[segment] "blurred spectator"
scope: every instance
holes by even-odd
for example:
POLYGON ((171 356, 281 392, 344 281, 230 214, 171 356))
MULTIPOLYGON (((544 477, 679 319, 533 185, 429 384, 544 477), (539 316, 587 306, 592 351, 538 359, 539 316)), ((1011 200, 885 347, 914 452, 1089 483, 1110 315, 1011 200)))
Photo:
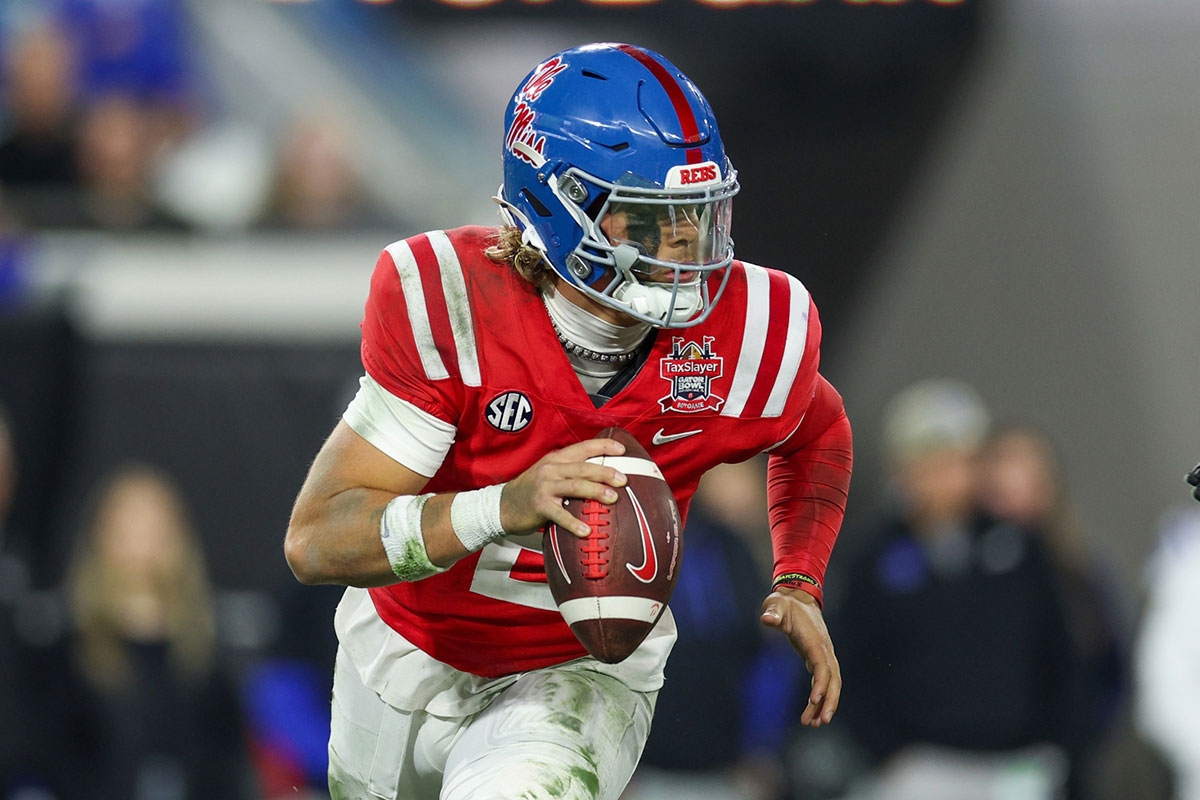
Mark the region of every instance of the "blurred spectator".
POLYGON ((331 116, 319 114, 311 114, 295 119, 285 134, 279 151, 274 194, 263 225, 268 228, 304 231, 350 230, 385 227, 387 222, 369 203, 350 156, 350 147, 345 129, 331 116))
POLYGON ((145 466, 127 466, 115 472, 102 488, 75 554, 67 583, 75 632, 73 651, 77 679, 71 704, 69 741, 62 744, 65 769, 75 768, 76 797, 101 799, 234 798, 248 796, 244 738, 236 694, 215 661, 213 612, 203 556, 189 526, 180 493, 164 475, 145 466))
POLYGON ((795 713, 798 694, 804 691, 806 673, 788 644, 763 637, 759 622, 764 586, 769 584, 769 573, 755 560, 747 541, 754 538, 769 541, 764 499, 747 510, 743 487, 752 486, 751 498, 764 492, 766 470, 760 460, 718 466, 704 477, 689 513, 685 535, 684 560, 670 605, 680 632, 657 703, 655 721, 636 773, 623 800, 665 800, 678 797, 719 800, 772 800, 783 796, 785 776, 779 751, 795 713))
POLYGON ((6 127, 0 147, 0 182, 10 191, 34 188, 69 187, 77 178, 73 144, 76 90, 75 68, 69 42, 60 29, 48 22, 27 30, 12 42, 4 66, 4 91, 6 127))
POLYGON ((1200 509, 1190 507, 1167 515, 1160 528, 1159 545, 1148 570, 1149 599, 1135 649, 1137 723, 1144 735, 1160 749, 1174 770, 1177 783, 1176 800, 1200 800, 1200 509))
MULTIPOLYGON (((69 41, 61 30, 48 21, 21 28, 5 42, 3 131, 0 135, 0 236, 19 226, 35 226, 54 216, 57 205, 72 192, 78 180, 75 140, 77 119, 75 66, 69 41)), ((10 278, 16 274, 8 263, 9 252, 5 246, 3 272, 10 278)))
POLYGON ((112 95, 94 104, 87 112, 81 125, 78 154, 82 185, 75 204, 62 204, 58 217, 44 224, 67 227, 99 228, 111 231, 178 231, 186 229, 186 224, 159 204, 152 192, 152 173, 155 157, 153 123, 150 114, 130 95, 112 95))
POLYGON ((58 19, 70 36, 78 54, 81 88, 89 105, 114 94, 131 96, 145 110, 151 127, 150 138, 155 148, 176 138, 191 126, 198 89, 188 31, 189 22, 184 0, 60 0, 58 19))
POLYGON ((178 230, 187 227, 155 200, 152 190, 155 166, 166 151, 194 126, 196 91, 186 33, 186 14, 180 0, 62 0, 37 23, 18 26, 5 61, 5 95, 7 128, 0 143, 0 185, 8 212, 29 227, 96 227, 107 230, 178 230))
POLYGON ((1071 629, 1084 656, 1086 715, 1084 727, 1096 742, 1106 734, 1128 695, 1128 641, 1123 627, 1124 612, 1114 589, 1120 582, 1091 550, 1072 507, 1061 460, 1048 434, 1030 425, 1008 425, 995 430, 983 450, 981 497, 982 508, 994 517, 1017 525, 1034 535, 1039 535, 1059 573, 1071 629))
POLYGON ((765 462, 759 459, 752 459, 743 463, 719 465, 702 479, 693 509, 699 512, 701 518, 706 519, 734 534, 753 554, 757 569, 764 580, 770 577, 774 564, 773 547, 769 532, 767 486, 765 476, 765 462))
POLYGON ((1078 734, 1078 660, 1052 565, 1039 540, 1012 524, 996 522, 977 511, 978 450, 988 430, 989 414, 973 389, 953 380, 930 380, 909 387, 892 400, 885 413, 883 441, 899 503, 894 513, 881 521, 862 561, 848 573, 843 609, 835 616, 846 686, 841 715, 853 736, 878 762, 877 783, 867 796, 959 800, 1002 796, 1055 798, 1065 784, 1068 758, 1075 753, 1078 734))

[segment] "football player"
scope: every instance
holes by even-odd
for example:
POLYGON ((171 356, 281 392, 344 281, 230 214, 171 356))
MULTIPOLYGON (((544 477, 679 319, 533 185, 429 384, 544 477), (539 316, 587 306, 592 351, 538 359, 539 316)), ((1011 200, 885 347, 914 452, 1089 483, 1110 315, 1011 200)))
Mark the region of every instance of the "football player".
POLYGON ((586 536, 589 528, 562 507, 567 497, 613 502, 626 477, 594 459, 623 452, 618 442, 590 437, 606 426, 622 426, 650 451, 684 514, 701 475, 714 465, 770 452, 769 493, 775 568, 760 620, 787 635, 814 677, 801 722, 815 727, 831 721, 842 689, 839 668, 820 608, 824 570, 842 519, 851 469, 851 435, 840 396, 818 373, 820 326, 807 290, 790 275, 733 259, 730 204, 739 187, 709 104, 691 81, 659 54, 624 44, 596 44, 564 51, 542 62, 521 82, 506 111, 500 228, 469 227, 425 233, 387 246, 376 263, 362 328, 363 375, 358 393, 315 459, 295 505, 285 544, 286 559, 300 581, 348 585, 334 621, 339 637, 330 746, 330 789, 334 798, 618 798, 643 749, 676 627, 668 611, 630 658, 610 666, 588 656, 558 612, 546 582, 539 529, 552 522, 586 536))

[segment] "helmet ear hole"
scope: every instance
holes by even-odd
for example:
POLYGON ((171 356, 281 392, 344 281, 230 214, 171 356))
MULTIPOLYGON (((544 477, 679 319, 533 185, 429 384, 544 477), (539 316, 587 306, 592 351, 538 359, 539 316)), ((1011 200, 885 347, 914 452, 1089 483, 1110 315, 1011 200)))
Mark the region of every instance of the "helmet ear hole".
POLYGON ((553 216, 553 212, 544 204, 528 189, 523 189, 521 195, 529 204, 538 216, 547 218, 553 216))

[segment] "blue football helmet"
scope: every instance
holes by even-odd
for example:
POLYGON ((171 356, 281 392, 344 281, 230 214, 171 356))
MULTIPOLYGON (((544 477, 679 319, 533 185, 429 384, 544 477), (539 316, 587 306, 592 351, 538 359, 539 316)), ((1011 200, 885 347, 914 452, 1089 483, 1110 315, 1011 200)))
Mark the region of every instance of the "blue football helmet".
POLYGON ((505 111, 504 182, 497 198, 506 221, 521 229, 523 241, 539 250, 558 275, 595 300, 657 327, 679 328, 695 325, 705 320, 725 288, 734 252, 730 232, 732 199, 739 189, 736 174, 725 153, 713 112, 698 88, 663 56, 631 45, 602 43, 565 50, 540 63, 521 83, 505 111))

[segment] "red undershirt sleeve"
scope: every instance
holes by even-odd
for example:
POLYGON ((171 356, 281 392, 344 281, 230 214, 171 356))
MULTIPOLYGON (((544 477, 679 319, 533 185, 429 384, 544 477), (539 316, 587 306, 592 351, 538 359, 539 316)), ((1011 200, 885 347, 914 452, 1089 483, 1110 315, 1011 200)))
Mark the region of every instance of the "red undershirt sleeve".
POLYGON ((840 395, 823 377, 818 376, 813 398, 799 427, 786 441, 772 452, 768 461, 768 506, 774 557, 774 584, 788 584, 807 592, 822 603, 825 571, 844 516, 852 468, 852 432, 840 395))

